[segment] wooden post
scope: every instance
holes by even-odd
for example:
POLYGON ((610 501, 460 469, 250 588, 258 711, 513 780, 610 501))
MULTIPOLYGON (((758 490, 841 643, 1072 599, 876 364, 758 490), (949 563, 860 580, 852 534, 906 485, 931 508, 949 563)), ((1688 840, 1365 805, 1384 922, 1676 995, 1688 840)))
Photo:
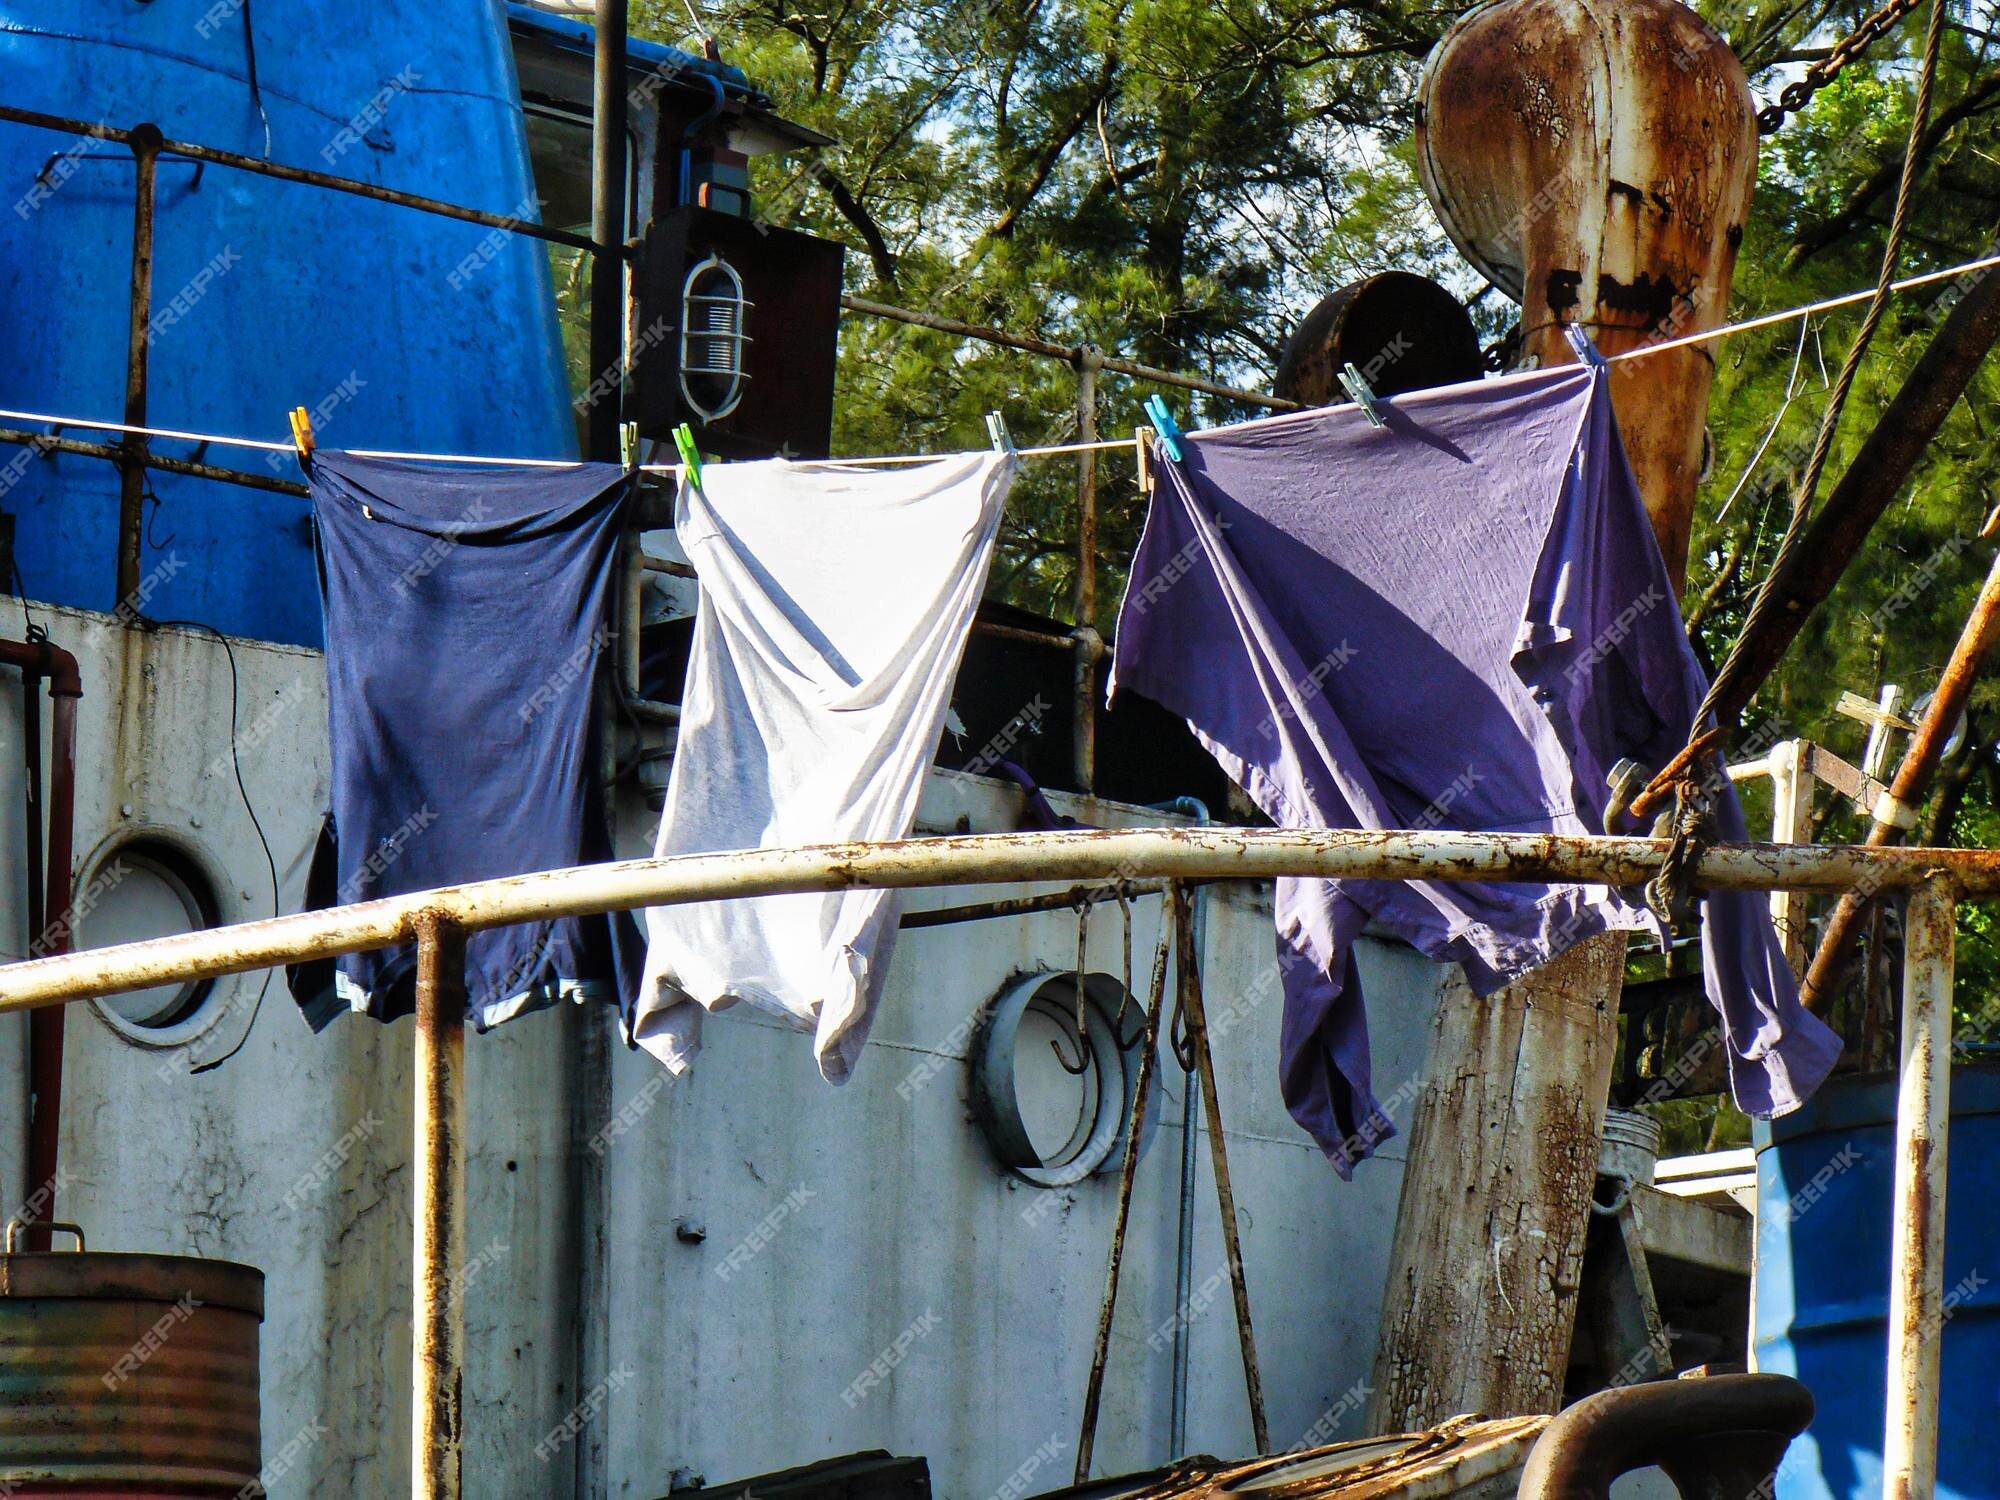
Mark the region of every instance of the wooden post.
POLYGON ((1389 1433, 1425 1428, 1464 1411, 1499 1416, 1557 1411, 1569 1350, 1610 1072, 1626 936, 1614 932, 1586 940, 1535 972, 1481 1001, 1454 970, 1439 999, 1428 1078, 1415 1107, 1369 1407, 1370 1430, 1389 1433))
MULTIPOLYGON (((1772 747, 1768 760, 1772 785, 1773 818, 1772 841, 1778 843, 1810 843, 1815 781, 1807 762, 1805 741, 1789 740, 1772 747)), ((1787 959, 1795 975, 1803 975, 1808 954, 1808 898, 1805 892, 1779 890, 1771 893, 1772 918, 1787 959)))

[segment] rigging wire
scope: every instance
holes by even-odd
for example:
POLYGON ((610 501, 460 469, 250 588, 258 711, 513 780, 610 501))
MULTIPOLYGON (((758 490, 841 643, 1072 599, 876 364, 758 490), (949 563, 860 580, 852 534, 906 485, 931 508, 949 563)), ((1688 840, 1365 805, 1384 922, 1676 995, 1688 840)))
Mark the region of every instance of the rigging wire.
POLYGON ((1762 461, 1796 395, 1803 354, 1812 325, 1809 318, 1802 323, 1792 368, 1787 380, 1784 398, 1767 431, 1726 500, 1717 512, 1712 525, 1720 525, 1762 461))
MULTIPOLYGON (((269 839, 243 779, 239 728, 240 678, 231 640, 218 628, 203 621, 184 619, 159 621, 139 614, 135 622, 144 630, 184 629, 209 633, 222 645, 230 671, 230 752, 237 790, 260 842, 270 875, 274 918, 283 914, 280 884, 269 839)), ((190 1076, 208 1072, 235 1057, 246 1045, 269 991, 272 969, 267 967, 242 1035, 224 1053, 189 1067, 190 1076)))
POLYGON ((1689 728, 1692 744, 1729 688, 1746 643, 1759 637, 1778 604, 1775 585, 1804 538, 1818 485, 1831 453, 1834 437, 1870 342, 1885 313, 1914 201, 1914 191, 1924 158, 1923 136, 1928 121, 1946 8, 1945 0, 1932 0, 1900 182, 1884 245, 1880 271, 1863 322, 1847 352, 1822 419, 1811 455, 1794 497, 1792 513, 1736 639, 1704 695, 1689 728))

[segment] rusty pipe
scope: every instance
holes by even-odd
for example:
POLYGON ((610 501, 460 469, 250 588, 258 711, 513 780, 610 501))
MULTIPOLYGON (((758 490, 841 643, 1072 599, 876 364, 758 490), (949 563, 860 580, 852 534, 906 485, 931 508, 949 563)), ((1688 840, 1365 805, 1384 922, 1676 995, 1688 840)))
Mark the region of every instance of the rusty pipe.
MULTIPOLYGON (((16 666, 29 679, 46 679, 52 701, 50 782, 40 930, 30 932, 30 954, 37 957, 70 953, 73 925, 71 864, 74 844, 76 720, 82 689, 79 663, 71 653, 45 640, 23 641, 0 640, 0 664, 16 666)), ((49 1249, 47 1222, 56 1216, 55 1192, 58 1164, 65 1015, 59 1008, 31 1014, 28 1034, 30 1101, 25 1202, 35 1210, 28 1243, 31 1249, 49 1249)))
POLYGON ((1553 1419, 1537 1441, 1522 1474, 1518 1500, 1608 1500, 1612 1480, 1635 1469, 1657 1464, 1685 1496, 1751 1497, 1772 1495, 1776 1470, 1790 1443, 1810 1423, 1815 1406, 1809 1389, 1794 1378, 1777 1374, 1728 1374, 1655 1381, 1603 1390, 1576 1402, 1553 1419))
POLYGON ((1932 1500, 1936 1481, 1944 1291, 1947 1165, 1956 894, 1948 878, 1938 876, 1911 892, 1905 918, 1904 993, 1895 1135, 1893 1216, 1883 1475, 1885 1500, 1932 1500))
MULTIPOLYGON (((226 467, 154 454, 149 450, 143 457, 144 467, 158 471, 218 481, 256 490, 305 498, 311 493, 306 485, 226 467)), ((28 432, 0 425, 0 442, 35 448, 44 456, 50 453, 66 453, 123 463, 126 456, 122 445, 102 444, 79 439, 28 432)))
MULTIPOLYGON (((625 239, 627 198, 627 0, 594 0, 591 229, 594 242, 605 246, 622 245, 625 239)), ((586 450, 591 460, 617 462, 625 367, 626 293, 623 262, 593 263, 590 296, 589 356, 593 378, 611 381, 609 392, 589 408, 586 450)))
MULTIPOLYGON (((1886 847, 1900 844, 1916 819, 1916 809, 1927 793, 1950 736, 2000 632, 2000 554, 1996 557, 1934 692, 1930 704, 1886 792, 1875 802, 1865 847, 1886 847)), ((1832 990, 1845 967, 1872 894, 1857 889, 1842 895, 1827 923, 1801 986, 1802 1003, 1815 1010, 1831 1000, 1832 990)))
MULTIPOLYGON (((559 244, 591 253, 633 258, 637 251, 622 245, 602 246, 588 237, 513 216, 492 213, 366 182, 301 168, 196 143, 169 139, 162 141, 161 150, 169 156, 225 166, 287 182, 321 188, 559 244)), ((129 145, 137 131, 0 104, 0 121, 129 145)))
POLYGON ((415 1007, 414 1214, 416 1233, 413 1268, 412 1493, 419 1500, 459 1500, 462 1479, 464 1318, 462 1302, 465 1229, 464 1046, 466 929, 438 912, 424 912, 419 918, 415 1007))
MULTIPOLYGON (((135 158, 135 185, 124 422, 130 428, 144 428, 147 416, 155 236, 157 166, 163 138, 156 126, 143 123, 130 133, 127 143, 135 158)), ((148 439, 142 431, 127 431, 120 445, 120 501, 114 597, 123 610, 136 607, 140 583, 148 439)))
MULTIPOLYGON (((963 835, 725 852, 611 862, 492 879, 180 934, 0 967, 0 1013, 409 943, 421 912, 438 911, 474 931, 528 921, 682 903, 798 892, 1089 880, 1195 879, 1262 880, 1280 875, 1391 880, 1577 882, 1626 887, 1643 884, 1663 867, 1668 840, 1546 834, 1255 829, 1218 827, 963 835)), ((1719 844, 1702 850, 1692 875, 1695 888, 1837 892, 1858 885, 1909 890, 1939 873, 1950 877, 1965 900, 2000 898, 2000 850, 1748 844, 1719 844)))

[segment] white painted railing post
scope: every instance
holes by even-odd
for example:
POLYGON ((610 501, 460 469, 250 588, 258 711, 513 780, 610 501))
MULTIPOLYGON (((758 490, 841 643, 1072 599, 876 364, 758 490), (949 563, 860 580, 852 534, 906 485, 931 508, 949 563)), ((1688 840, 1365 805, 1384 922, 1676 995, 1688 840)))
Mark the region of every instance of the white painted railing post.
POLYGON ((1946 1184, 1956 894, 1947 878, 1939 875, 1910 892, 1904 924, 1904 1006, 1895 1142, 1893 1231, 1883 1492, 1888 1500, 1932 1500, 1936 1487, 1945 1236, 1946 1184))

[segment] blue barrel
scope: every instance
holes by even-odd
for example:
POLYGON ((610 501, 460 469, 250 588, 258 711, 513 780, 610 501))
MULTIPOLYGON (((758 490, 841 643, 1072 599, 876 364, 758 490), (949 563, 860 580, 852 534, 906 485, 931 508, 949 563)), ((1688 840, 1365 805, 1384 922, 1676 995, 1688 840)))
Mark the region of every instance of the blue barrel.
MULTIPOLYGON (((1759 1212, 1754 1264, 1753 1356, 1758 1370, 1794 1375, 1812 1389, 1817 1414, 1780 1469, 1777 1500, 1880 1500, 1882 1483, 1894 1162, 1895 1081, 1874 1075, 1832 1081, 1803 1109, 1756 1131, 1759 1212)), ((2000 1192, 1995 1191, 1995 1161, 2000 1159, 2000 1066, 1961 1064, 1954 1069, 1947 1174, 1945 1283, 1947 1312, 1943 1327, 1938 1500, 1989 1500, 2000 1493, 2000 1192)))
MULTIPOLYGON (((325 445, 544 457, 574 456, 577 443, 544 244, 484 227, 223 167, 163 157, 159 167, 149 425, 283 440, 289 407, 315 408, 325 445)), ((153 122, 165 135, 511 215, 538 218, 505 10, 497 0, 438 5, 356 5, 344 0, 83 0, 0 0, 0 71, 9 105, 123 127, 153 122)), ((118 421, 124 405, 135 168, 127 147, 0 123, 0 408, 118 421)), ((153 472, 138 605, 153 618, 190 618, 250 637, 317 646, 321 627, 304 500, 153 472)), ((19 460, 25 449, 0 444, 0 508, 15 517, 17 562, 29 597, 102 610, 115 607, 118 474, 112 463, 78 454, 19 460)), ((291 457, 156 439, 155 452, 297 480, 291 457)))

